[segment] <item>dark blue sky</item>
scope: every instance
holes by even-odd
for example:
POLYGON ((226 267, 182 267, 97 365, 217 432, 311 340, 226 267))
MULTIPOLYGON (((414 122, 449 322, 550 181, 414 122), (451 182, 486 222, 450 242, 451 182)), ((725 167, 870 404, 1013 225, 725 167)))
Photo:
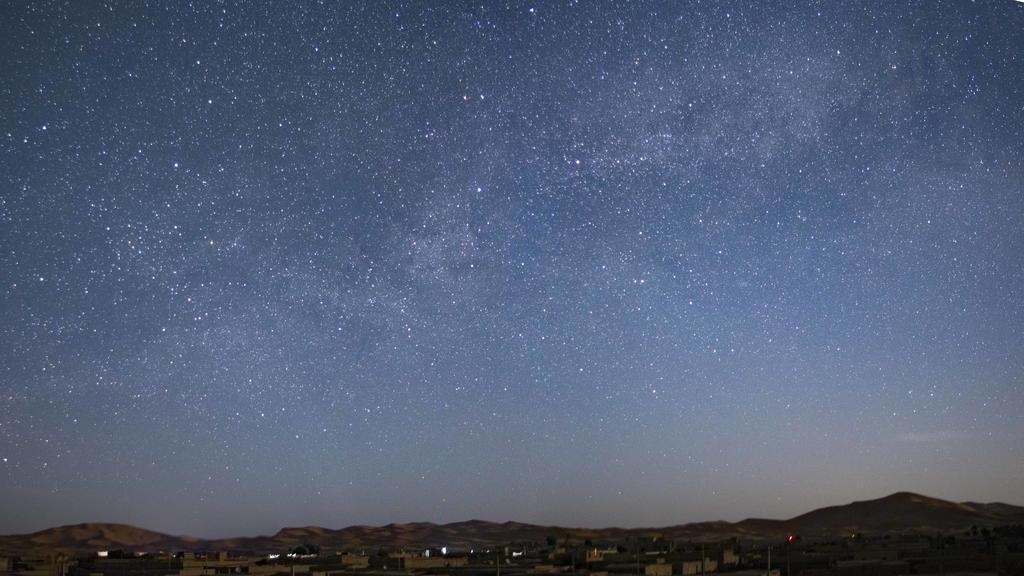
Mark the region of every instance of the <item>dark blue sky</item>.
POLYGON ((707 519, 794 515, 815 507, 909 489, 951 499, 1024 501, 1024 4, 1010 0, 886 2, 389 3, 10 2, 0 13, 0 532, 22 532, 62 523, 109 520, 199 536, 268 533, 283 525, 449 521, 473 517, 575 525, 661 525, 707 519))

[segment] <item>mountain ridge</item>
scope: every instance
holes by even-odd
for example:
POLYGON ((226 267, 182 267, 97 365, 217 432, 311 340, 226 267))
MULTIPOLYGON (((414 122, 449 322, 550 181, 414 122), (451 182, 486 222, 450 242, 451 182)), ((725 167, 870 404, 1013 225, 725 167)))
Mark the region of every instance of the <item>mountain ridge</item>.
POLYGON ((847 535, 854 532, 873 533, 904 531, 939 531, 981 526, 1024 523, 1024 507, 1003 503, 953 502, 910 492, 897 492, 881 498, 819 508, 787 519, 749 518, 737 522, 719 521, 694 522, 663 527, 630 528, 612 527, 597 528, 550 526, 508 521, 502 523, 476 519, 440 524, 429 522, 393 523, 382 526, 357 525, 336 529, 310 525, 283 527, 272 535, 208 539, 162 533, 122 523, 89 522, 54 527, 26 534, 0 535, 0 552, 17 552, 43 549, 76 553, 105 549, 120 549, 142 551, 167 550, 228 550, 238 553, 260 553, 286 550, 305 543, 316 544, 325 549, 376 549, 446 545, 455 548, 483 547, 512 541, 541 542, 551 535, 582 540, 619 541, 638 536, 657 535, 667 539, 705 541, 726 539, 759 540, 778 538, 794 533, 810 538, 827 538, 847 535))

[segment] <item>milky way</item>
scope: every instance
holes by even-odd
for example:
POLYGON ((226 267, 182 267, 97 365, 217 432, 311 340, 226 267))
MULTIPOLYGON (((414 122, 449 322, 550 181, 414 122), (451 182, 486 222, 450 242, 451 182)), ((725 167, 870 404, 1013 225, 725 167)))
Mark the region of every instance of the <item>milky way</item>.
POLYGON ((284 525, 449 521, 474 517, 578 525, 661 525, 707 519, 794 515, 816 506, 910 490, 955 499, 1024 501, 1024 6, 1012 1, 946 1, 917 2, 353 3, 15 2, 0 7, 0 529, 13 533, 79 521, 115 520, 196 536, 268 533, 284 525))

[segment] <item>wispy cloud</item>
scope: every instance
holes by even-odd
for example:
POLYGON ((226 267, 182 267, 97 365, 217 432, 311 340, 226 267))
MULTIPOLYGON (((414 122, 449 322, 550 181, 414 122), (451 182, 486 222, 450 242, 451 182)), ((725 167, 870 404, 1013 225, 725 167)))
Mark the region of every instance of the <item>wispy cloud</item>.
POLYGON ((964 431, 950 430, 939 430, 937 431, 910 431, 901 433, 897 435, 897 439, 902 442, 915 443, 937 442, 963 439, 971 437, 969 433, 964 431))

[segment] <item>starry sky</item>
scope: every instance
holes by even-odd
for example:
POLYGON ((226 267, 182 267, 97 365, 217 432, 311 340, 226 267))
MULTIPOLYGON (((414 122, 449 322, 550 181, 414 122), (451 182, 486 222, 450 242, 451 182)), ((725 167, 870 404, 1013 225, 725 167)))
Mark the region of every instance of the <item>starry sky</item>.
POLYGON ((282 526, 488 519, 590 526, 643 526, 754 516, 789 517, 818 506, 911 490, 949 499, 1024 502, 1024 6, 1012 0, 831 2, 404 2, 5 2, 0 9, 0 511, 0 532, 24 532, 79 521, 123 521, 166 532, 208 536, 267 534, 282 526))

